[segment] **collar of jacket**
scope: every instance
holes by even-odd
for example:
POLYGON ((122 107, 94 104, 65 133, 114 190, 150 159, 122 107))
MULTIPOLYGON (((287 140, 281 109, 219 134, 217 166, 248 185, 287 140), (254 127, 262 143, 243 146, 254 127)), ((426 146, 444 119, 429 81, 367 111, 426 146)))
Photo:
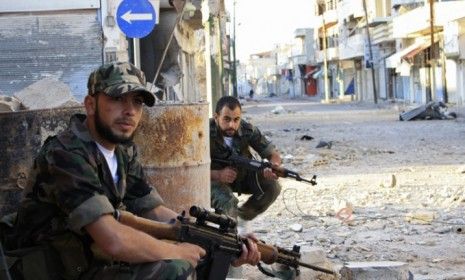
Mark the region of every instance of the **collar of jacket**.
MULTIPOLYGON (((95 143, 95 140, 91 136, 87 126, 85 122, 87 116, 83 114, 76 114, 71 117, 70 122, 70 130, 82 141, 88 143, 95 143)), ((134 156, 136 152, 135 150, 136 148, 133 142, 132 142, 122 145, 121 144, 117 145, 115 150, 116 152, 120 146, 124 150, 131 159, 134 156)))
POLYGON ((81 140, 87 142, 92 142, 95 140, 93 140, 85 123, 86 117, 86 115, 82 114, 76 114, 71 117, 70 122, 70 128, 73 133, 81 140))

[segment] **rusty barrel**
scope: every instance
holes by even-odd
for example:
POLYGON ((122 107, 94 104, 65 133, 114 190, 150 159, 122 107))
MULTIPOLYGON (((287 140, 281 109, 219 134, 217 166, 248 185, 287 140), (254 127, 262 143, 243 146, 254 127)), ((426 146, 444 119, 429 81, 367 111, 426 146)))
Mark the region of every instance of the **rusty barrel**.
POLYGON ((1 157, 0 164, 0 217, 6 214, 16 211, 21 195, 22 190, 25 185, 29 171, 32 166, 33 160, 37 154, 40 148, 48 136, 54 135, 64 130, 68 125, 70 117, 75 113, 84 112, 84 107, 70 107, 64 108, 10 112, 4 112, 0 113, 0 153, 1 157))
POLYGON ((208 111, 208 103, 195 103, 193 104, 170 104, 156 105, 145 110, 135 141, 140 149, 140 159, 150 183, 156 187, 168 207, 178 212, 182 210, 188 211, 191 205, 196 205, 204 207, 210 207, 210 165, 209 142, 208 111))

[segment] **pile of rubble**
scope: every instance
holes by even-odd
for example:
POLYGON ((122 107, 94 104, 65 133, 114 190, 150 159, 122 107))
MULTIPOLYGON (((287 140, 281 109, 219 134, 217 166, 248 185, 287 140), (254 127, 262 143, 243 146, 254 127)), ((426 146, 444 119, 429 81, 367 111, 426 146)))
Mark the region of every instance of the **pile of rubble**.
POLYGON ((399 121, 422 120, 438 120, 453 119, 457 118, 456 112, 449 112, 447 106, 442 102, 431 101, 424 105, 419 106, 408 111, 404 112, 399 115, 399 121))
POLYGON ((64 83, 52 78, 47 78, 36 82, 18 92, 14 93, 12 96, 4 95, 0 95, 0 112, 14 112, 24 110, 33 110, 54 108, 63 107, 70 107, 81 106, 82 104, 75 99, 69 87, 64 83))

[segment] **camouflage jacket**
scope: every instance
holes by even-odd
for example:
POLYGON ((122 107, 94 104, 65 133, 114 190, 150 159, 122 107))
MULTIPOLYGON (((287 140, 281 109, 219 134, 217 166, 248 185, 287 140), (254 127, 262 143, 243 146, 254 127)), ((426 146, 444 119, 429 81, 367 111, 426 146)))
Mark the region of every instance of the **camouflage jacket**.
POLYGON ((21 236, 18 241, 20 247, 33 245, 48 240, 61 233, 72 231, 82 237, 86 236, 83 227, 99 218, 103 214, 113 213, 115 209, 125 209, 139 215, 164 203, 156 190, 147 183, 142 167, 138 161, 137 151, 134 144, 122 145, 117 145, 115 152, 118 163, 119 184, 114 183, 105 159, 90 136, 88 129, 84 123, 85 115, 78 115, 71 117, 70 127, 61 134, 47 139, 35 160, 18 214, 17 223, 17 228, 21 236))
MULTIPOLYGON (((262 158, 269 158, 269 157, 275 149, 275 146, 262 134, 258 128, 243 120, 241 120, 239 129, 235 136, 233 137, 232 150, 224 143, 224 140, 219 128, 213 117, 210 121, 210 150, 211 158, 225 159, 229 156, 231 152, 249 158, 253 158, 249 148, 253 148, 262 158)), ((218 170, 225 167, 223 164, 212 162, 211 167, 212 170, 218 170)), ((240 169, 239 173, 243 173, 240 169)), ((243 177, 238 175, 238 178, 243 177)))

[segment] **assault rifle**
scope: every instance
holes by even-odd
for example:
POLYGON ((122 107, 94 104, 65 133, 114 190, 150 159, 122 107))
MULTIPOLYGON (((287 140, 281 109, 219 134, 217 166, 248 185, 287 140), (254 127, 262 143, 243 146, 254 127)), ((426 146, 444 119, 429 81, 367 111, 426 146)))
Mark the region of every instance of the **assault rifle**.
POLYGON ((316 174, 309 180, 301 177, 297 172, 287 169, 283 167, 274 165, 270 162, 264 161, 260 161, 234 154, 230 154, 226 159, 212 158, 212 161, 224 164, 235 167, 238 167, 258 172, 263 170, 266 168, 270 168, 278 177, 289 178, 295 179, 297 181, 301 181, 309 183, 312 185, 316 185, 316 174))
MULTIPOLYGON (((206 250, 207 256, 197 265, 197 278, 212 280, 225 279, 232 261, 241 255, 242 246, 247 239, 236 234, 236 221, 227 215, 211 212, 196 206, 191 206, 189 214, 197 219, 194 223, 183 212, 178 218, 179 221, 173 224, 166 224, 143 218, 136 216, 129 212, 123 211, 115 211, 115 218, 123 224, 144 232, 159 239, 164 239, 195 244, 206 250)), ((335 274, 332 270, 301 262, 300 259, 299 246, 294 246, 293 251, 278 247, 269 245, 262 242, 257 242, 257 247, 261 254, 261 261, 266 264, 279 263, 295 269, 297 274, 299 266, 330 274, 335 274)))

